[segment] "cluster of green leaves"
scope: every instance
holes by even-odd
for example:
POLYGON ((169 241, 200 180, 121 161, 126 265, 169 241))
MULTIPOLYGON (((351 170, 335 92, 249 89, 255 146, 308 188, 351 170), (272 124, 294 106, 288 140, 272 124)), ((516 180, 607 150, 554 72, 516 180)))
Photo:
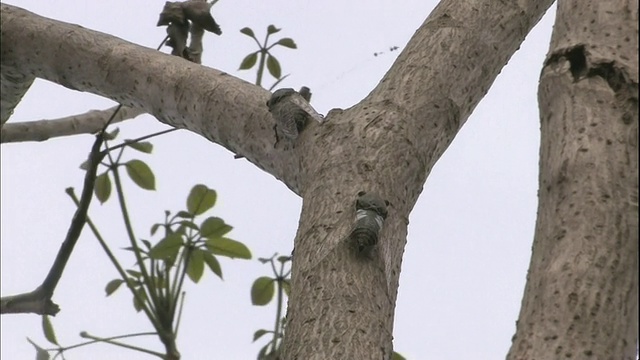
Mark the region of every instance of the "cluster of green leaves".
MULTIPOLYGON (((217 199, 217 192, 199 183, 192 188, 186 200, 186 209, 178 211, 173 215, 166 209, 164 222, 154 224, 150 230, 151 236, 157 235, 160 228, 164 230, 161 239, 153 246, 150 240, 142 239, 138 242, 133 236, 130 230, 131 246, 124 249, 133 252, 137 260, 135 267, 125 271, 125 276, 121 270, 121 277, 108 282, 105 289, 107 296, 112 294, 124 283, 132 291, 134 308, 137 312, 144 310, 158 331, 166 333, 177 332, 176 313, 183 287, 185 276, 195 283, 199 282, 204 273, 205 265, 216 275, 222 278, 222 270, 217 255, 231 258, 250 259, 252 254, 245 245, 225 236, 233 229, 222 218, 210 216, 201 221, 198 218, 214 207, 217 199)), ((113 175, 125 219, 125 223, 130 229, 130 220, 123 201, 124 197, 117 170, 120 166, 124 166, 131 180, 142 189, 155 190, 155 177, 149 166, 139 159, 120 162, 122 154, 127 147, 150 154, 153 148, 151 143, 126 140, 123 144, 116 159, 110 156, 106 171, 98 176, 94 190, 97 198, 103 203, 107 201, 111 192, 111 177, 113 175)), ((115 139, 116 132, 109 135, 115 139)))
MULTIPOLYGON (((182 284, 179 280, 186 274, 192 282, 198 283, 204 274, 205 264, 209 270, 222 279, 222 270, 217 255, 231 258, 248 259, 252 257, 250 250, 242 243, 224 236, 233 229, 220 218, 211 216, 206 218, 198 224, 196 218, 211 209, 215 204, 217 197, 216 191, 201 184, 197 184, 192 188, 187 198, 186 210, 179 211, 173 216, 169 210, 165 211, 165 219, 163 223, 156 223, 151 228, 151 236, 155 235, 161 227, 165 231, 161 240, 154 245, 148 240, 142 239, 145 249, 125 248, 131 251, 140 251, 142 259, 149 262, 151 282, 146 284, 139 270, 126 270, 128 276, 126 280, 134 287, 141 298, 148 300, 146 294, 157 292, 159 296, 170 297, 164 301, 172 302, 176 300, 181 291, 182 284)), ((124 283, 124 279, 114 279, 109 282, 105 289, 108 296, 112 294, 124 283)), ((137 301, 138 297, 134 297, 134 306, 138 312, 142 309, 137 301)))
MULTIPOLYGON (((152 153, 153 147, 152 143, 133 140, 126 140, 110 149, 105 141, 105 170, 97 176, 93 191, 97 199, 103 204, 110 199, 114 187, 131 243, 125 250, 132 252, 137 260, 133 268, 124 270, 90 219, 88 223, 101 245, 121 276, 108 282, 105 289, 107 296, 113 295, 124 283, 133 295, 133 305, 136 311, 144 311, 156 330, 156 334, 165 345, 175 342, 184 292, 184 280, 187 276, 193 283, 198 283, 204 275, 205 266, 218 277, 223 278, 219 257, 251 259, 251 252, 244 244, 228 237, 232 227, 219 217, 204 215, 216 205, 217 192, 202 184, 194 185, 186 199, 186 209, 178 211, 174 214, 166 210, 163 222, 151 225, 151 237, 160 235, 160 239, 154 244, 148 239, 136 239, 127 208, 119 169, 123 167, 134 184, 145 190, 155 190, 155 177, 150 167, 142 159, 122 160, 125 149, 130 148, 145 153, 152 153), (117 155, 112 154, 119 150, 117 155)), ((93 340, 86 343, 64 347, 59 345, 49 318, 45 316, 43 320, 43 329, 46 339, 57 347, 53 349, 45 349, 30 341, 36 349, 37 359, 49 359, 49 351, 56 351, 59 356, 66 350, 100 341, 125 346, 111 340, 132 335, 119 336, 107 339, 93 337, 85 332, 85 337, 93 340)), ((119 129, 105 134, 105 139, 114 141, 119 133, 119 129)), ((125 345, 130 348, 145 352, 150 351, 125 345)), ((87 161, 79 167, 87 169, 87 161)))
POLYGON ((273 277, 269 277, 265 276, 257 278, 253 283, 251 290, 251 300, 253 305, 262 306, 269 304, 277 293, 276 299, 277 303, 274 330, 259 329, 255 332, 253 338, 254 342, 267 334, 272 334, 271 340, 261 348, 258 355, 258 359, 271 359, 278 358, 279 349, 284 335, 285 319, 282 315, 284 308, 284 295, 290 296, 290 290, 291 256, 278 256, 275 254, 270 258, 259 258, 258 260, 264 264, 270 264, 273 273, 273 277), (276 270, 276 261, 280 266, 276 270))
MULTIPOLYGON (((113 172, 114 168, 122 166, 125 167, 127 173, 131 180, 142 189, 149 190, 155 190, 155 175, 149 166, 143 161, 138 159, 134 159, 121 163, 120 161, 126 147, 148 154, 152 153, 153 149, 152 143, 148 142, 140 142, 126 139, 123 143, 116 159, 112 160, 110 164, 105 164, 106 170, 97 176, 94 189, 94 193, 101 204, 104 203, 109 199, 112 192, 112 183, 108 172, 113 172)), ((105 140, 113 140, 119 135, 119 128, 115 128, 112 132, 105 133, 105 140)), ((81 169, 86 170, 88 165, 87 160, 80 165, 81 169)))
POLYGON ((247 70, 253 68, 258 62, 259 57, 259 63, 257 71, 256 85, 261 86, 264 72, 265 64, 268 71, 277 81, 271 88, 275 87, 279 83, 287 77, 282 75, 282 71, 280 63, 273 55, 271 51, 275 46, 281 46, 292 49, 296 49, 298 47, 292 38, 282 38, 269 45, 269 40, 270 36, 282 30, 272 25, 267 26, 267 33, 262 44, 256 37, 254 32, 251 28, 247 27, 240 30, 241 33, 251 38, 256 42, 259 49, 245 56, 240 65, 239 70, 247 70))

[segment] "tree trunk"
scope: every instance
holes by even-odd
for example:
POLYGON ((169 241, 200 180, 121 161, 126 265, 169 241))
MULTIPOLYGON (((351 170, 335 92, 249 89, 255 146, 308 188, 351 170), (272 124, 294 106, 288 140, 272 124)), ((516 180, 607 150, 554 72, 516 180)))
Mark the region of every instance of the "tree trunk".
MULTIPOLYGON (((323 125, 312 124, 298 137, 294 150, 273 149, 273 121, 265 105, 268 92, 223 73, 76 26, 45 19, 2 3, 2 83, 15 92, 3 95, 1 118, 4 122, 34 76, 53 81, 70 88, 99 94, 124 104, 139 107, 171 126, 189 129, 237 153, 278 178, 304 199, 295 248, 292 285, 283 355, 284 359, 388 359, 392 350, 393 316, 409 215, 432 168, 508 60, 553 1, 498 2, 493 0, 457 2, 443 0, 421 27, 374 91, 352 109, 330 111, 323 125), (374 192, 390 202, 388 215, 378 243, 371 252, 359 253, 348 238, 355 219, 355 202, 358 191, 374 192)), ((637 5, 618 6, 607 11, 569 13, 565 8, 589 5, 562 3, 552 49, 541 80, 543 130, 540 211, 529 280, 511 358, 545 359, 562 356, 605 358, 635 352, 637 305, 637 207, 637 23, 637 5), (600 34, 587 33, 592 21, 608 25, 600 34), (567 31, 575 24, 576 34, 567 31)))
POLYGON ((283 359, 387 359, 391 356, 394 312, 403 250, 405 246, 409 214, 430 171, 491 85, 498 73, 551 3, 525 2, 518 8, 514 4, 489 1, 461 2, 442 1, 419 29, 376 89, 357 105, 347 110, 329 112, 327 125, 303 133, 297 149, 301 160, 300 170, 303 205, 300 224, 296 238, 292 280, 283 353, 283 359), (358 191, 374 192, 390 202, 389 213, 378 245, 371 254, 358 254, 348 236, 355 219, 354 205, 358 191))
POLYGON ((539 91, 541 118, 541 146, 539 208, 533 251, 523 302, 509 359, 635 359, 638 332, 638 1, 560 1, 550 49, 541 77, 539 91))

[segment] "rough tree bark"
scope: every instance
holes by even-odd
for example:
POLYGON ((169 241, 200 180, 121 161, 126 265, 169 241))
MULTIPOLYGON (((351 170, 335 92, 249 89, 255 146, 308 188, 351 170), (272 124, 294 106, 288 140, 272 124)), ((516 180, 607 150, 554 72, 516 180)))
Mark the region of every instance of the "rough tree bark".
POLYGON ((509 355, 509 359, 557 359, 561 358, 596 359, 636 359, 636 343, 638 336, 638 2, 625 0, 601 1, 560 1, 550 49, 540 78, 539 101, 541 113, 541 145, 539 209, 531 263, 516 335, 509 355))
POLYGON ((47 79, 68 87, 101 95, 130 106, 139 107, 171 126, 188 129, 245 157, 257 166, 275 176, 303 198, 303 207, 295 245, 292 286, 283 359, 387 359, 391 355, 394 311, 403 249, 405 244, 409 214, 431 169, 489 88, 499 72, 552 2, 529 0, 506 2, 481 0, 458 2, 444 0, 418 30, 396 62, 374 90, 358 104, 347 110, 332 109, 323 125, 311 124, 299 137, 295 150, 273 149, 273 122, 265 105, 269 92, 223 73, 73 25, 42 18, 18 8, 2 5, 2 71, 47 79), (362 190, 377 193, 390 202, 389 213, 378 245, 370 255, 359 256, 347 239, 355 216, 354 205, 356 194, 362 190))

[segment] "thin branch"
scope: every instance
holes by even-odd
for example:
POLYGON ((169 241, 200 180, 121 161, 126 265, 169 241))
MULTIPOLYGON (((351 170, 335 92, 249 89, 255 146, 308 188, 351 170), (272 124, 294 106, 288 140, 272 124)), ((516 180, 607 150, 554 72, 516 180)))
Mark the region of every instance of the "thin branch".
MULTIPOLYGON (((108 339, 102 339, 92 340, 65 347, 45 349, 45 350, 50 351, 55 351, 62 352, 89 345, 99 342, 103 342, 106 340, 113 340, 118 339, 136 337, 143 336, 158 335, 154 332, 144 332, 142 333, 138 333, 122 335, 106 338, 108 339)), ((81 332, 80 336, 84 338, 93 338, 89 334, 85 332, 81 332)))
POLYGON ((174 333, 177 338, 178 334, 178 333, 180 325, 183 309, 185 298, 186 293, 183 291, 181 295, 180 303, 179 307, 177 320, 175 326, 174 333))
MULTIPOLYGON (((42 120, 4 124, 0 131, 0 143, 22 142, 33 141, 43 141, 58 137, 85 134, 91 134, 96 133, 102 129, 114 112, 117 106, 104 110, 92 110, 85 113, 51 120, 42 120)), ((111 123, 116 123, 132 119, 146 112, 142 108, 123 107, 114 118, 111 123)))
POLYGON ((145 140, 150 138, 168 133, 178 130, 180 129, 176 128, 172 128, 170 129, 169 129, 158 132, 140 137, 132 140, 128 140, 118 145, 109 148, 105 150, 102 151, 105 152, 109 152, 125 146, 145 140))
MULTIPOLYGON (((94 234, 103 249, 120 275, 126 286, 128 287, 132 294, 139 304, 144 304, 144 300, 141 296, 135 289, 131 282, 129 281, 125 271, 117 260, 115 256, 109 248, 104 239, 91 219, 87 216, 87 224, 94 234)), ((159 331, 160 327, 158 326, 158 322, 153 312, 152 312, 145 306, 141 306, 147 316, 156 330, 159 331)), ((79 206, 80 202, 76 196, 72 188, 68 188, 66 192, 72 199, 77 206, 79 206)))
MULTIPOLYGON (((136 239, 124 196, 124 192, 119 173, 118 168, 114 166, 112 173, 113 173, 116 189, 117 196, 126 230, 139 268, 144 282, 150 284, 152 280, 150 277, 141 255, 139 246, 136 239)), ((155 292, 149 292, 150 305, 153 306, 153 309, 157 309, 159 304, 158 294, 155 292)), ((146 290, 151 290, 151 288, 142 287, 146 290)), ((112 160, 112 165, 116 163, 112 160)), ((144 306, 144 302, 139 305, 144 306)))
POLYGON ((50 300, 70 257, 74 247, 81 233, 87 218, 87 213, 93 194, 96 177, 97 169, 104 155, 100 152, 100 148, 104 140, 103 133, 97 135, 90 154, 88 164, 88 168, 85 174, 83 188, 79 205, 75 213, 65 239, 47 276, 41 285, 32 292, 8 297, 4 297, 0 299, 0 313, 31 313, 51 315, 53 316, 59 311, 59 307, 50 300))
POLYGON ((127 344, 126 344, 111 340, 119 337, 107 338, 101 338, 91 335, 85 332, 82 337, 94 340, 98 342, 103 342, 128 349, 137 351, 156 356, 164 360, 166 357, 164 354, 154 351, 127 344))

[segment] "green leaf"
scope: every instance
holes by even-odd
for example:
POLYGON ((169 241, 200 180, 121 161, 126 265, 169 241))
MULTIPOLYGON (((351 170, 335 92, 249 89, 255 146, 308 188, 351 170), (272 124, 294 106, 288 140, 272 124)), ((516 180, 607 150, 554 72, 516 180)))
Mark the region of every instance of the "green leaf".
POLYGON ((211 239, 219 238, 231 231, 233 228, 225 223, 223 219, 216 217, 210 217, 203 221, 200 227, 200 232, 201 236, 211 239))
POLYGON ((147 190, 155 190, 155 177, 151 169, 147 164, 140 160, 131 160, 124 164, 126 168, 128 174, 134 183, 140 187, 147 190))
POLYGON ((255 35, 252 29, 248 27, 246 27, 240 30, 241 33, 246 35, 255 39, 255 35))
POLYGON ((51 322, 48 315, 43 315, 42 318, 42 324, 45 337, 49 342, 55 345, 59 345, 51 322))
POLYGON ((105 136, 104 136, 106 140, 114 140, 118 135, 120 131, 119 128, 115 128, 112 132, 105 132, 105 136))
POLYGON ((137 288, 141 286, 142 284, 139 280, 131 277, 127 277, 126 283, 127 281, 128 286, 130 286, 134 288, 137 288))
POLYGON ((290 296, 291 290, 291 286, 289 280, 283 280, 281 283, 281 285, 284 291, 288 298, 290 296))
POLYGON ((177 229, 173 230, 170 228, 169 227, 169 232, 172 233, 181 234, 179 235, 185 236, 186 234, 186 226, 180 224, 177 229))
POLYGON ((282 38, 276 43, 279 45, 289 48, 293 49, 297 49, 297 46, 293 39, 289 38, 282 38))
POLYGON ((177 217, 191 219, 195 216, 194 215, 186 211, 180 211, 174 216, 177 217))
POLYGON ((407 359, 398 353, 394 351, 392 355, 392 356, 391 360, 405 360, 407 359))
MULTIPOLYGON (((144 305, 144 303, 139 303, 137 296, 133 296, 133 304, 136 311, 136 312, 140 312, 142 309, 144 305)), ((147 296, 145 290, 141 287, 135 290, 135 291, 141 298, 143 302, 147 302, 147 296)))
POLYGON ((152 236, 155 235, 155 234, 160 226, 162 226, 162 224, 157 223, 153 225, 152 226, 150 230, 150 233, 152 236))
POLYGON ((285 263, 291 261, 292 257, 290 256, 280 256, 276 259, 281 263, 285 263))
POLYGON ((281 77, 281 68, 278 60, 270 54, 269 54, 267 58, 267 67, 268 69, 270 74, 277 79, 281 77))
POLYGON ((142 239, 141 240, 141 241, 145 246, 147 250, 150 250, 151 248, 151 244, 148 240, 142 239))
POLYGON ((265 258, 259 257, 261 258, 256 259, 263 264, 269 263, 272 260, 269 258, 265 258))
POLYGON ((253 338, 253 342, 254 342, 264 335, 271 332, 271 331, 266 330, 262 329, 255 331, 253 338))
POLYGON ((194 223, 190 221, 188 221, 184 220, 180 222, 180 225, 185 228, 189 228, 194 230, 199 231, 199 227, 194 223))
POLYGON ((212 208, 215 204, 217 198, 217 194, 215 190, 211 189, 204 185, 198 184, 193 187, 190 192, 187 199, 187 211, 194 215, 199 215, 203 213, 212 208))
POLYGON ((209 269, 221 279, 223 279, 222 270, 221 272, 221 267, 216 257, 210 253, 205 251, 203 251, 203 257, 206 264, 208 265, 209 269))
POLYGON ((131 140, 124 140, 125 144, 133 149, 137 150, 144 153, 152 153, 153 148, 153 144, 149 142, 138 142, 131 140))
POLYGON ((258 360, 267 360, 268 358, 266 353, 268 349, 270 346, 271 342, 269 342, 261 348, 257 357, 258 360))
POLYGON ((107 172, 106 171, 100 175, 96 177, 94 188, 94 193, 98 199, 101 203, 105 203, 110 196, 112 188, 111 181, 107 172))
POLYGON ((115 292, 124 282, 122 279, 113 279, 107 284, 105 288, 106 296, 109 296, 115 292))
POLYGON ((206 244, 213 254, 234 258, 247 259, 251 259, 251 253, 249 249, 243 244, 237 241, 222 237, 221 238, 209 239, 206 240, 206 244))
POLYGON ((239 70, 245 70, 250 69, 256 64, 258 56, 258 52, 254 52, 246 56, 242 61, 240 65, 239 70))
POLYGON ((278 28, 277 28, 273 25, 269 25, 267 29, 267 32, 269 35, 277 33, 278 32, 282 30, 278 28))
POLYGON ((193 249, 188 261, 187 266, 186 272, 189 277, 194 283, 198 283, 202 276, 204 272, 204 252, 199 249, 193 249))
POLYGON ((179 250, 183 245, 183 239, 181 235, 176 233, 172 233, 174 234, 170 234, 153 247, 149 252, 149 256, 153 259, 161 260, 168 259, 175 259, 179 250))
POLYGON ((268 304, 272 299, 274 295, 275 289, 274 283, 274 279, 267 277, 260 277, 254 281, 251 290, 251 300, 253 305, 258 305, 260 306, 268 304))
POLYGON ((36 360, 49 360, 50 358, 49 353, 45 349, 40 347, 36 344, 29 338, 27 337, 28 342, 32 344, 35 347, 36 351, 36 360))

